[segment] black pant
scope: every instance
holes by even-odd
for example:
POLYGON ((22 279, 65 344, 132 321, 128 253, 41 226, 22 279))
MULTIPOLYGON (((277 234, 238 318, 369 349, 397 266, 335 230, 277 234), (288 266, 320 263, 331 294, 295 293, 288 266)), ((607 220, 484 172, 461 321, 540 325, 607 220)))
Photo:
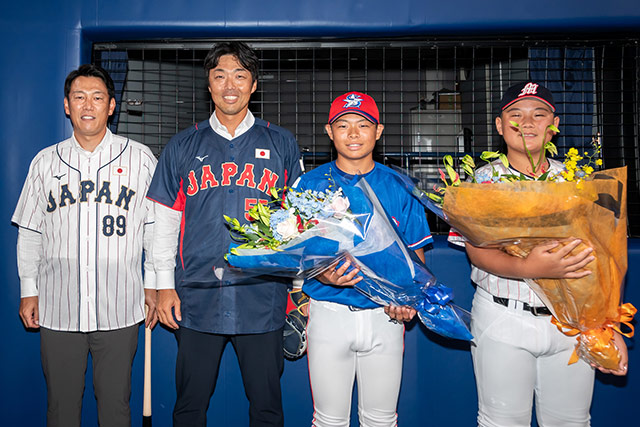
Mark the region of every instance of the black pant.
POLYGON ((220 363, 226 345, 230 340, 237 355, 246 395, 249 401, 250 427, 284 426, 284 419, 282 405, 280 379, 284 367, 282 340, 282 329, 262 334, 234 335, 222 335, 200 332, 182 327, 175 332, 178 343, 178 351, 176 365, 176 380, 177 398, 173 414, 174 427, 206 426, 206 413, 216 385, 220 363))
POLYGON ((129 403, 131 391, 131 377, 132 363, 137 347, 139 324, 111 331, 97 331, 88 333, 56 331, 44 328, 40 329, 42 365, 46 380, 48 396, 47 427, 69 427, 81 425, 81 411, 85 381, 86 366, 89 352, 92 358, 94 391, 97 402, 98 418, 100 426, 131 426, 131 420, 129 403))

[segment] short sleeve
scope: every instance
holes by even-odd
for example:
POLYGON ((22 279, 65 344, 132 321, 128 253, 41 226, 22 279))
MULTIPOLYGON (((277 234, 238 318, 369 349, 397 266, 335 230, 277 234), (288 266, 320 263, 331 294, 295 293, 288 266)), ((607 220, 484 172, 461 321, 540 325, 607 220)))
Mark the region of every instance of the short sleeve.
POLYGON ((285 184, 289 187, 294 185, 303 172, 303 165, 302 160, 297 142, 292 134, 286 140, 288 146, 287 149, 287 158, 285 162, 287 164, 285 165, 287 172, 287 180, 285 184))
POLYGON ((182 183, 182 177, 179 171, 181 157, 179 153, 180 144, 174 135, 161 154, 150 185, 147 194, 147 198, 175 210, 183 210, 182 183))
POLYGON ((467 240, 467 239, 458 232, 455 228, 451 228, 447 239, 449 243, 451 243, 457 246, 461 246, 464 247, 467 240))
POLYGON ((419 249, 433 242, 426 215, 424 208, 418 200, 404 190, 400 190, 403 195, 404 200, 402 209, 404 220, 401 226, 402 231, 409 248, 414 249, 419 249))

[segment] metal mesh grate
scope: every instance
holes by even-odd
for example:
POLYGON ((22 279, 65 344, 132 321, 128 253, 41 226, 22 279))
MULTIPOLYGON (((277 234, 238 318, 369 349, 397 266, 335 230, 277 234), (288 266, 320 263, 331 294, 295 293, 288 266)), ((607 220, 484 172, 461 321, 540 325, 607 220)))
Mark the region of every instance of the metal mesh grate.
MULTIPOLYGON (((437 179, 437 169, 446 153, 458 158, 467 153, 477 157, 483 150, 499 150, 503 144, 494 126, 495 112, 503 91, 513 83, 525 80, 537 80, 553 90, 560 117, 561 134, 554 140, 561 154, 570 147, 589 149, 593 134, 602 133, 604 167, 629 166, 629 215, 631 236, 640 236, 639 157, 638 149, 639 119, 639 40, 562 40, 536 41, 434 40, 426 41, 404 40, 379 41, 375 40, 319 41, 274 40, 249 43, 258 51, 261 62, 261 75, 250 108, 255 115, 285 127, 296 135, 308 170, 335 157, 324 129, 331 100, 346 91, 357 90, 371 94, 378 103, 385 130, 375 152, 376 161, 403 167, 426 182, 437 179)), ((119 89, 118 114, 114 131, 148 144, 157 155, 174 134, 209 116, 213 109, 201 64, 213 41, 103 43, 94 45, 94 60, 112 73, 119 89)), ((430 217, 433 231, 445 232, 449 227, 430 217)))

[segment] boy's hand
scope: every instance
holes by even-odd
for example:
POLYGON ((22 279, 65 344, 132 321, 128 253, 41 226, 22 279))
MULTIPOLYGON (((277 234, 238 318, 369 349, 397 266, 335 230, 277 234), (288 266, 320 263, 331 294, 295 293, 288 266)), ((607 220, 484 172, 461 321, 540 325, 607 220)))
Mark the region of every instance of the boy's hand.
POLYGON ((341 267, 337 268, 336 267, 338 263, 333 264, 322 273, 316 279, 325 284, 341 286, 353 286, 357 283, 362 280, 362 276, 355 277, 360 270, 356 265, 350 272, 346 272, 351 265, 351 261, 347 259, 341 267))
POLYGON ((576 255, 569 256, 572 250, 583 242, 579 239, 575 239, 554 252, 552 250, 558 247, 560 243, 556 241, 543 244, 535 247, 527 257, 525 261, 527 273, 524 277, 538 278, 559 278, 572 279, 581 278, 591 274, 590 270, 580 270, 596 258, 591 254, 594 248, 587 248, 576 255))
POLYGON ((385 313, 393 320, 400 322, 407 322, 412 320, 416 313, 416 310, 410 307, 406 306, 396 306, 390 305, 384 307, 385 313))
MULTIPOLYGON (((618 350, 621 356, 618 368, 617 370, 612 370, 601 367, 597 367, 597 369, 606 374, 612 374, 618 376, 625 376, 628 371, 628 352, 626 344, 622 335, 614 331, 614 343, 618 350)), ((596 368, 596 366, 592 364, 592 367, 596 368)))

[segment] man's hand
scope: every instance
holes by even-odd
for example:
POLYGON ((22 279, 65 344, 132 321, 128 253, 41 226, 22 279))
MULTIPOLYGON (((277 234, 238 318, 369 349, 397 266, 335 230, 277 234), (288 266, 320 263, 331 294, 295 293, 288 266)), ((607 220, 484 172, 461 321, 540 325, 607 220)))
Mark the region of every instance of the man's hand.
POLYGON ((157 291, 157 313, 161 323, 172 329, 178 329, 179 327, 175 320, 174 321, 173 310, 175 313, 175 317, 178 321, 182 321, 181 312, 181 302, 175 290, 173 289, 163 289, 157 291))
POLYGON ((416 314, 416 310, 407 306, 396 306, 391 305, 383 307, 385 312, 391 319, 401 322, 407 322, 413 319, 416 314))
POLYGON ((526 277, 541 278, 564 278, 571 279, 582 278, 592 273, 588 270, 580 270, 596 258, 591 254, 593 249, 588 247, 576 255, 569 256, 572 250, 583 242, 579 239, 575 239, 553 253, 552 250, 558 247, 560 243, 556 241, 543 244, 536 246, 526 258, 526 263, 530 274, 526 277))
POLYGON ((356 265, 351 271, 347 273, 348 268, 351 266, 351 261, 347 259, 341 267, 336 269, 337 263, 333 264, 317 277, 319 281, 325 284, 349 287, 353 286, 357 283, 362 280, 362 276, 355 277, 360 270, 356 265))
POLYGON ((19 314, 23 323, 26 328, 37 329, 40 327, 39 322, 39 317, 38 296, 27 297, 21 298, 19 310, 19 314))
MULTIPOLYGON (((615 345, 619 351, 621 358, 617 370, 612 370, 601 367, 597 367, 600 371, 606 374, 612 374, 618 376, 625 376, 628 371, 628 353, 626 344, 622 335, 614 331, 614 336, 613 340, 615 345)), ((594 365, 591 366, 595 367, 594 365)))
POLYGON ((155 289, 144 289, 145 299, 145 304, 148 308, 145 321, 145 327, 152 329, 157 323, 158 319, 158 315, 156 307, 157 293, 155 289))

